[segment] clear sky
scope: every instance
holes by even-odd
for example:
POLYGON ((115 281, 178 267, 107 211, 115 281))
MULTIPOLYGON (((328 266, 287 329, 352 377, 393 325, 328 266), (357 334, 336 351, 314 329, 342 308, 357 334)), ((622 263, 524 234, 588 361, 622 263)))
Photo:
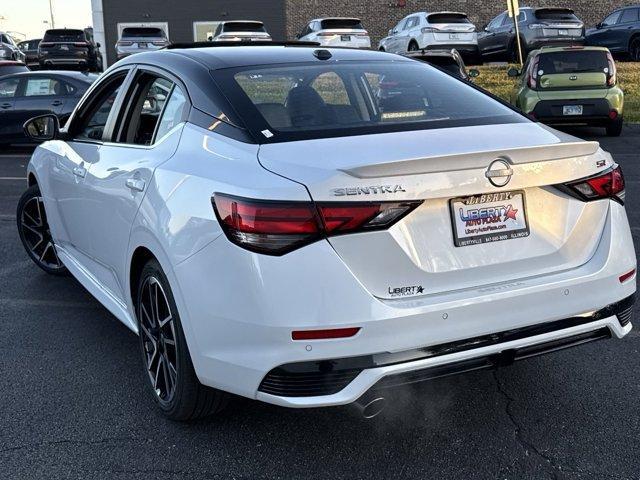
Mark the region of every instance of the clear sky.
MULTIPOLYGON (((36 38, 41 38, 44 31, 50 27, 42 21, 46 20, 50 22, 49 0, 0 0, 0 30, 10 32, 18 32, 24 35, 27 39, 36 38)), ((85 28, 92 25, 91 14, 91 0, 52 0, 55 28, 85 28)), ((12 35, 18 40, 23 39, 18 35, 12 35)))

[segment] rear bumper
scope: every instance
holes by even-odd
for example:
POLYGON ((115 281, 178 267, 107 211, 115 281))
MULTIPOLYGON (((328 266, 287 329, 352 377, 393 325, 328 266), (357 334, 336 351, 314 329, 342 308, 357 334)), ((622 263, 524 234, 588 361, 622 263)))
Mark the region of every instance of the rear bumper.
POLYGON ((548 100, 542 100, 538 102, 532 112, 536 119, 543 122, 560 124, 565 123, 578 123, 598 125, 605 125, 611 122, 609 115, 612 107, 607 98, 596 98, 586 99, 548 100), (563 107, 567 105, 583 105, 583 115, 563 115, 563 107))
POLYGON ((467 55, 477 55, 479 52, 477 42, 472 43, 434 43, 423 46, 420 46, 420 49, 429 50, 445 50, 456 49, 460 54, 467 55))
POLYGON ((631 330, 631 323, 622 324, 615 315, 625 313, 603 309, 633 295, 636 289, 635 277, 621 284, 618 277, 636 267, 635 252, 624 208, 611 200, 607 219, 597 248, 589 262, 571 270, 492 285, 404 299, 382 300, 372 296, 363 286, 326 241, 317 242, 282 257, 271 257, 249 253, 232 244, 223 235, 173 268, 177 283, 171 286, 176 296, 196 373, 203 384, 262 401, 290 407, 309 407, 347 404, 353 402, 384 378, 401 375, 433 376, 435 366, 461 372, 460 362, 471 362, 476 370, 494 359, 524 356, 537 350, 541 353, 554 348, 542 348, 550 342, 572 344, 592 337, 602 337, 607 328, 613 337, 621 338, 631 330), (332 393, 308 396, 292 396, 289 392, 265 389, 270 374, 276 369, 295 364, 330 365, 346 359, 374 359, 374 363, 351 364, 344 375, 348 383, 332 393), (359 333, 352 338, 312 341, 292 341, 292 330, 337 328, 360 327, 359 333), (533 329, 559 321, 553 330, 533 329), (513 337, 514 330, 527 335, 513 337), (439 354, 427 356, 433 350, 439 354))
POLYGON ((561 37, 535 37, 528 39, 527 38, 526 47, 528 50, 532 50, 540 48, 546 46, 561 46, 584 45, 585 41, 584 37, 569 37, 563 36, 561 37))
POLYGON ((517 361, 614 336, 621 338, 630 330, 632 309, 636 299, 635 294, 597 311, 566 319, 522 328, 409 351, 328 360, 320 362, 304 362, 280 366, 268 373, 259 386, 258 398, 288 406, 305 406, 307 401, 328 401, 349 394, 351 384, 363 374, 373 390, 421 382, 455 374, 510 364, 517 361))

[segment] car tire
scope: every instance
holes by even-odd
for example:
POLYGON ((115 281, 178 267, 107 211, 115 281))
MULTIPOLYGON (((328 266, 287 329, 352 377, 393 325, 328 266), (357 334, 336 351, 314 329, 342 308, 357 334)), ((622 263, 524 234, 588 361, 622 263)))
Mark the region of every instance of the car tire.
POLYGON ((620 136, 622 132, 623 126, 623 120, 621 116, 615 120, 611 121, 606 127, 607 136, 616 137, 620 136))
POLYGON ((199 382, 193 366, 176 305, 167 279, 159 263, 153 258, 143 268, 138 282, 135 303, 139 332, 139 342, 143 363, 145 382, 147 389, 163 414, 169 419, 177 421, 190 421, 220 412, 228 403, 229 395, 225 392, 204 386, 199 382))
POLYGON ((55 245, 51 236, 41 193, 38 185, 33 185, 26 190, 19 200, 16 214, 19 237, 27 253, 34 263, 45 272, 53 275, 62 276, 68 275, 68 271, 58 256, 55 245))
POLYGON ((408 46, 408 51, 410 52, 417 51, 419 50, 419 46, 417 42, 415 40, 411 40, 408 46))
POLYGON ((629 47, 629 55, 631 60, 636 62, 640 61, 640 37, 636 37, 631 40, 629 47))

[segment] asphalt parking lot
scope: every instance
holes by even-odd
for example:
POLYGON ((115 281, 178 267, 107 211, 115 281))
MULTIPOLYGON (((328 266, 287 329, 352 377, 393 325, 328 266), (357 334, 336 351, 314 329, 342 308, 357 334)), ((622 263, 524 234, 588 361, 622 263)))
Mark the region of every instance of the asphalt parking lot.
MULTIPOLYGON (((0 479, 110 479, 291 478, 558 479, 640 479, 640 336, 636 330, 622 341, 609 340, 523 362, 507 368, 452 377, 394 393, 384 415, 368 422, 352 416, 347 409, 290 410, 237 398, 223 416, 191 424, 178 424, 163 420, 145 394, 136 337, 71 278, 51 278, 32 264, 22 250, 15 225, 15 206, 25 186, 24 175, 29 149, 0 152, 0 455, 0 479)), ((600 130, 581 130, 570 133, 599 140, 623 168, 627 179, 627 208, 636 244, 640 246, 640 126, 629 126, 618 140, 600 136, 600 130)))

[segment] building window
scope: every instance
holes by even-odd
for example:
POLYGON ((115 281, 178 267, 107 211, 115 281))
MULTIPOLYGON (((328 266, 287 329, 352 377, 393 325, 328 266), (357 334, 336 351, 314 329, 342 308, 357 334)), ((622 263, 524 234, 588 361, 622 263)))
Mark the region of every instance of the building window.
POLYGON ((216 30, 218 26, 222 22, 218 21, 198 21, 193 23, 193 37, 195 42, 202 42, 211 41, 215 35, 216 30))

